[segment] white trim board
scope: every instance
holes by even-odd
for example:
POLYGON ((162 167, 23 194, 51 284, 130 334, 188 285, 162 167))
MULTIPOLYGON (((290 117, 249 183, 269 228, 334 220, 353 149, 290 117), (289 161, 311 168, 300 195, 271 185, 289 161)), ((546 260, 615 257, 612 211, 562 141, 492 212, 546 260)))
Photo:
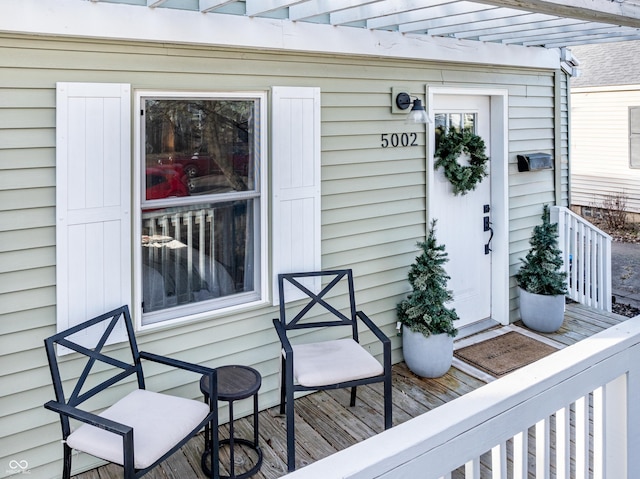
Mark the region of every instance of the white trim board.
POLYGON ((12 33, 77 37, 230 47, 253 48, 282 51, 374 56, 379 57, 498 65, 531 68, 556 69, 560 66, 559 50, 487 43, 440 37, 428 37, 394 32, 245 16, 203 13, 195 11, 137 6, 80 0, 0 0, 0 32, 12 33))
MULTIPOLYGON (((491 266, 492 270, 491 313, 491 318, 504 326, 509 324, 509 210, 508 183, 508 113, 509 101, 508 90, 502 89, 447 87, 427 85, 426 90, 428 114, 430 118, 434 118, 433 105, 434 95, 470 95, 489 96, 491 109, 491 167, 490 171, 491 179, 491 217, 495 232, 492 242, 493 252, 491 266)), ((432 185, 434 181, 434 146, 433 141, 429 141, 427 155, 428 166, 427 171, 427 202, 426 209, 430 217, 430 204, 434 202, 432 185)), ((427 132, 431 140, 435 137, 434 124, 430 124, 427 132)))

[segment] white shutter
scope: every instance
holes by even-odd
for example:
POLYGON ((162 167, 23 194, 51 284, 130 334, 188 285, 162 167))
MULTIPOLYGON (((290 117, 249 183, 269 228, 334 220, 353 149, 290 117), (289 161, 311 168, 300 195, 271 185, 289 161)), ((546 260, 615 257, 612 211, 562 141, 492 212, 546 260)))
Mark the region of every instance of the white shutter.
POLYGON ((285 272, 316 271, 321 269, 321 230, 320 215, 321 211, 320 170, 320 89, 304 87, 272 87, 272 248, 273 270, 273 304, 279 304, 277 275, 285 272))
MULTIPOLYGON (((59 331, 125 304, 131 304, 131 276, 130 121, 130 86, 126 84, 72 83, 57 83, 56 139, 56 219, 57 325, 59 331)), ((123 330, 116 339, 124 338, 123 330)))

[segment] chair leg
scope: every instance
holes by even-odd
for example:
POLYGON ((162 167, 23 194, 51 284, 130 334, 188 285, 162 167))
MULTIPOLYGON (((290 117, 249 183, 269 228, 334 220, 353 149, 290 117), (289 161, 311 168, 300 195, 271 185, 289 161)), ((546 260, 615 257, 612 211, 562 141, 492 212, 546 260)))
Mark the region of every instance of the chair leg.
POLYGON ((291 472, 295 470, 295 435, 294 412, 294 396, 293 373, 293 366, 291 362, 286 362, 284 382, 283 385, 286 390, 286 423, 287 445, 287 464, 288 472, 291 472))
POLYGON ((65 442, 63 445, 63 472, 62 479, 70 479, 71 475, 72 450, 65 442))
POLYGON ((285 414, 285 406, 287 385, 286 380, 286 363, 284 357, 282 357, 281 362, 281 375, 280 392, 281 396, 280 401, 280 414, 285 414))
POLYGON ((384 385, 384 412, 385 430, 392 427, 392 386, 391 375, 389 372, 385 374, 384 385))
POLYGON ((350 406, 353 407, 355 406, 356 402, 357 387, 355 386, 354 385, 351 389, 350 402, 350 406))

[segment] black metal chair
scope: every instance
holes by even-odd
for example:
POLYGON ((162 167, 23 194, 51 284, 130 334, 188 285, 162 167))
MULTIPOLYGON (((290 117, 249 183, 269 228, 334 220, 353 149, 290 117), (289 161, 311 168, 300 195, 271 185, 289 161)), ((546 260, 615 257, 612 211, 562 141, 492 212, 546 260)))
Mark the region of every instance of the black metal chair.
POLYGON ((282 345, 281 392, 280 414, 286 414, 287 446, 287 464, 289 472, 295 469, 294 391, 312 391, 345 388, 351 388, 351 406, 355 406, 357 386, 379 382, 384 382, 384 425, 386 430, 392 426, 391 345, 389 338, 363 312, 356 309, 352 269, 341 270, 280 274, 278 278, 280 301, 280 317, 272 320, 282 345), (347 327, 351 329, 349 339, 330 339, 313 343, 291 344, 289 332, 312 328, 324 328, 329 327, 347 327), (358 343, 358 319, 360 319, 382 344, 383 365, 358 343), (299 295, 301 291, 307 302, 286 307, 289 295, 299 295), (327 280, 328 282, 317 294, 313 292, 308 282, 327 280), (349 310, 345 314, 340 309, 349 310))
MULTIPOLYGON (((216 370, 138 350, 128 306, 123 306, 45 339, 45 343, 56 399, 46 403, 44 407, 59 414, 62 428, 63 446, 63 479, 70 478, 72 450, 75 449, 123 466, 125 479, 139 478, 175 452, 204 427, 211 449, 211 464, 218 464, 218 437, 217 388, 212 388, 208 403, 146 390, 141 358, 198 374, 198 379, 206 374, 211 384, 217 384, 216 370), (119 389, 129 386, 136 388, 98 415, 79 407, 117 383, 119 389), (103 353, 103 347, 120 322, 124 323, 128 339, 128 348, 113 346, 103 353), (56 344, 70 349, 81 355, 70 355, 60 362, 56 352, 56 344), (93 328, 101 328, 102 334, 88 347, 85 343, 90 336, 86 333, 93 328), (79 427, 71 431, 71 419, 79 421, 79 427), (135 374, 136 381, 126 381, 135 374)), ((211 478, 218 478, 218 467, 212 467, 211 478)))

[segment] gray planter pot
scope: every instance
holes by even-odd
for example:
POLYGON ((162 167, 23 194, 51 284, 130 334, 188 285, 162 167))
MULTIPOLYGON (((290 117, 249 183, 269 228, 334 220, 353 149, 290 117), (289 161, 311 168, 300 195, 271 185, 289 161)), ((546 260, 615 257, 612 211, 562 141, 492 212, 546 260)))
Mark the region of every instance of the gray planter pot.
POLYGON ((565 303, 565 295, 543 295, 530 293, 519 287, 520 311, 522 322, 529 328, 541 332, 549 333, 557 331, 562 325, 564 319, 565 303))
POLYGON ((439 334, 426 337, 420 333, 416 333, 403 325, 402 339, 404 360, 411 371, 416 374, 422 377, 431 378, 439 377, 445 374, 451 366, 453 355, 453 337, 446 334, 439 334))

